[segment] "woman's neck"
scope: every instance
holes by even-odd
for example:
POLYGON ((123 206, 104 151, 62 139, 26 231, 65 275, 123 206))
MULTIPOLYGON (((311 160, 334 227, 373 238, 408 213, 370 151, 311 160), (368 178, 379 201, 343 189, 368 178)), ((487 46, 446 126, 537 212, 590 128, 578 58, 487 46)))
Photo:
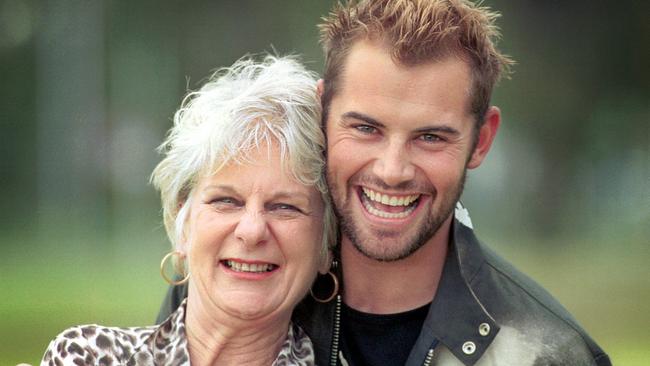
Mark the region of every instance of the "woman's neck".
POLYGON ((193 366, 226 365, 263 365, 267 366, 273 363, 281 349, 286 339, 290 320, 290 313, 287 318, 274 321, 249 321, 238 319, 233 319, 229 315, 217 312, 213 309, 207 310, 199 301, 192 301, 188 299, 185 322, 188 350, 190 361, 193 366))

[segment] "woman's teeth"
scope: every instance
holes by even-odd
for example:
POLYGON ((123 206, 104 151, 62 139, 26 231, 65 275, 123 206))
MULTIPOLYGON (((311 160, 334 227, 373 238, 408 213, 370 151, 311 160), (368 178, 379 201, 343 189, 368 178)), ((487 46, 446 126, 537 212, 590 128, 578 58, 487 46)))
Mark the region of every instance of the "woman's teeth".
POLYGON ((237 272, 241 272, 258 273, 267 272, 271 271, 278 266, 271 264, 253 264, 236 262, 231 260, 226 260, 225 263, 229 268, 237 272))

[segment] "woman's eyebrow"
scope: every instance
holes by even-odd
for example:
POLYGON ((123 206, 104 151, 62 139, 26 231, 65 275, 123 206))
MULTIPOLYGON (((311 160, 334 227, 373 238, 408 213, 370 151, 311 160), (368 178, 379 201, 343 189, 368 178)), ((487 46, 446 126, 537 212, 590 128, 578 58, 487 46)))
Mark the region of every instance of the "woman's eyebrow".
MULTIPOLYGON (((286 199, 297 200, 303 200, 308 204, 312 204, 312 200, 309 194, 302 192, 298 190, 281 190, 272 193, 269 197, 270 200, 286 199)), ((231 185, 219 184, 210 184, 204 188, 204 191, 210 192, 213 191, 217 191, 226 194, 236 195, 238 193, 236 189, 231 185)))
POLYGON ((276 200, 280 199, 280 200, 284 199, 299 200, 306 202, 307 204, 311 204, 312 202, 310 195, 302 192, 296 191, 281 191, 274 193, 271 197, 271 199, 276 200))
POLYGON ((235 194, 237 193, 236 189, 232 186, 231 185, 217 184, 209 184, 202 190, 205 191, 219 191, 228 194, 235 194))

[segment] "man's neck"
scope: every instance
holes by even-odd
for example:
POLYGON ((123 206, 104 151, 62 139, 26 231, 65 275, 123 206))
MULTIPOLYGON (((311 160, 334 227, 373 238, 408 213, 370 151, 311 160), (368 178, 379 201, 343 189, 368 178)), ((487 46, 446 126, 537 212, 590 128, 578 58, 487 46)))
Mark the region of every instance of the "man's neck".
POLYGON ((408 257, 401 260, 390 262, 382 262, 368 258, 356 250, 348 238, 344 236, 341 243, 341 258, 345 288, 344 295, 344 301, 349 307, 362 312, 377 314, 387 314, 403 312, 416 308, 431 302, 437 290, 448 249, 449 236, 453 214, 429 240, 426 244, 408 257))

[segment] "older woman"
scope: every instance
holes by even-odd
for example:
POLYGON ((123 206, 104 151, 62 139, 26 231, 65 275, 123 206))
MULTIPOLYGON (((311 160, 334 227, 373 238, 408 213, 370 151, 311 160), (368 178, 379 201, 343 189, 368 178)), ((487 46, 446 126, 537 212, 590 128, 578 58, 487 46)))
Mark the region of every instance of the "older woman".
POLYGON ((177 283, 188 281, 188 297, 172 315, 158 327, 118 328, 94 325, 73 327, 64 331, 51 342, 41 365, 77 364, 198 365, 313 365, 312 345, 307 336, 290 321, 293 308, 306 294, 318 271, 327 272, 329 264, 327 243, 333 242, 334 221, 323 175, 324 138, 319 126, 320 108, 314 76, 292 59, 269 57, 259 64, 246 59, 218 72, 200 90, 189 95, 174 118, 174 125, 161 149, 166 156, 154 170, 151 180, 161 193, 165 226, 175 250, 166 256, 160 272, 169 280, 162 267, 170 261, 180 270, 177 283))

